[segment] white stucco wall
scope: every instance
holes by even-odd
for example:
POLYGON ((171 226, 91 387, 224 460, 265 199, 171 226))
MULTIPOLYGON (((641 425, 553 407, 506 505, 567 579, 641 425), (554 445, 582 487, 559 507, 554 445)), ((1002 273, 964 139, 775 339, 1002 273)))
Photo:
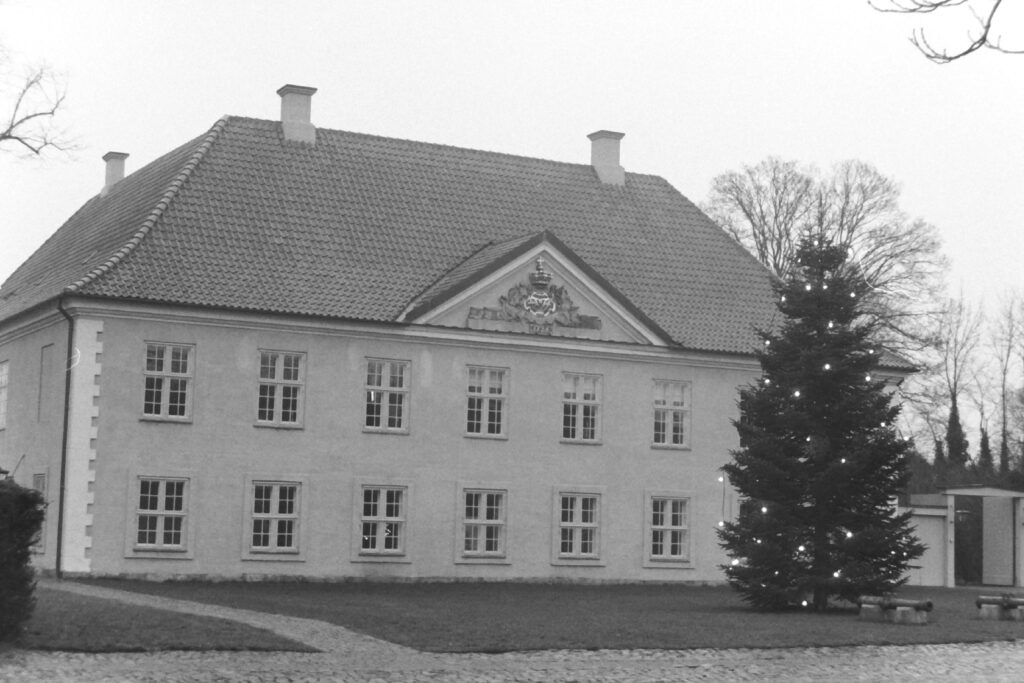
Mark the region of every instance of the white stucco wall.
POLYGON ((90 571, 97 574, 205 575, 224 576, 279 574, 325 577, 358 577, 720 581, 723 556, 714 533, 719 520, 732 515, 735 499, 718 477, 738 439, 730 421, 737 415, 736 390, 758 372, 754 361, 666 351, 647 346, 443 330, 389 330, 210 316, 173 317, 161 315, 108 317, 103 327, 102 391, 97 402, 96 478, 90 571), (141 419, 145 341, 194 344, 196 371, 191 421, 181 425, 141 419), (188 479, 187 552, 158 554, 132 552, 138 476, 176 476, 188 479), (248 528, 247 496, 254 479, 295 481, 301 484, 300 553, 256 559, 246 551, 248 528), (303 429, 255 427, 258 349, 304 352, 308 361, 303 429), (393 562, 358 556, 360 486, 365 483, 408 486, 407 553, 393 562), (494 564, 460 561, 460 485, 507 491, 507 558, 494 564), (363 431, 366 357, 408 360, 412 366, 409 434, 372 434, 363 431), (557 491, 593 491, 600 494, 600 562, 560 563, 554 556, 557 491), (465 437, 466 364, 502 367, 509 372, 507 439, 465 437), (645 561, 648 502, 654 492, 689 497, 690 563, 678 564, 645 561), (602 377, 601 442, 596 445, 561 442, 561 372, 595 373, 602 377), (689 449, 652 448, 653 382, 655 378, 689 381, 692 398, 689 449))

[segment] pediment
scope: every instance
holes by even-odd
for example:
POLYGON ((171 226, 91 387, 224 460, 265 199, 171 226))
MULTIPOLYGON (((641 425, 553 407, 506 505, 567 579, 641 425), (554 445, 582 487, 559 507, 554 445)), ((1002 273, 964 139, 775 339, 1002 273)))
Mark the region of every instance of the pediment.
POLYGON ((602 278, 565 247, 548 236, 513 257, 477 258, 460 271, 461 283, 457 281, 438 297, 411 305, 401 319, 417 324, 517 333, 531 335, 665 345, 663 335, 639 313, 631 303, 603 282, 602 278))

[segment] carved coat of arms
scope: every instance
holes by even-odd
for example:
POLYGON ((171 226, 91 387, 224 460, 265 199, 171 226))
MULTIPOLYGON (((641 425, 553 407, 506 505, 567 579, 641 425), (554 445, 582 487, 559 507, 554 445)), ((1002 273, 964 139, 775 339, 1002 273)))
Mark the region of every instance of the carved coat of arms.
POLYGON ((520 283, 509 289, 506 295, 499 297, 498 308, 470 308, 469 318, 480 320, 497 320, 521 324, 529 332, 537 334, 553 334, 555 327, 601 329, 601 319, 595 316, 580 315, 577 307, 572 301, 564 287, 552 285, 552 275, 544 269, 544 259, 538 258, 535 265, 535 270, 528 275, 528 283, 520 283))

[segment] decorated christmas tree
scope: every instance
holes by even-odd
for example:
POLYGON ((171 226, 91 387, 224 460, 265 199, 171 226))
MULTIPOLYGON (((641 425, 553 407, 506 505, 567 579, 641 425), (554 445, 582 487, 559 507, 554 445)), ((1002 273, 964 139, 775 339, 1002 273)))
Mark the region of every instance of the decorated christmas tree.
POLYGON ((737 520, 721 524, 719 537, 731 560, 724 568, 729 581, 752 606, 775 609, 795 605, 824 609, 832 597, 853 602, 859 595, 889 592, 903 583, 908 563, 922 555, 924 547, 911 533, 908 514, 896 515, 894 499, 906 484, 908 475, 904 455, 908 447, 892 425, 900 410, 877 373, 880 351, 874 340, 876 330, 866 310, 871 290, 844 249, 810 237, 801 241, 793 276, 777 285, 778 308, 783 317, 777 330, 761 332, 763 343, 759 356, 763 377, 740 392, 741 419, 736 423, 741 446, 723 469, 742 499, 737 520))

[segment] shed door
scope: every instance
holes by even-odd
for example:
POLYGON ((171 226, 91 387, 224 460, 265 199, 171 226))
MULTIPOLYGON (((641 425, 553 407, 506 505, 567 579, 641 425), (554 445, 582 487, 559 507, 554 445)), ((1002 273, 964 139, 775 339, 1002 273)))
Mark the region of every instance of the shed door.
POLYGON ((984 584, 1006 586, 1013 585, 1013 552, 1014 548, 1013 499, 1008 497, 985 497, 983 504, 983 548, 982 579, 984 584))

